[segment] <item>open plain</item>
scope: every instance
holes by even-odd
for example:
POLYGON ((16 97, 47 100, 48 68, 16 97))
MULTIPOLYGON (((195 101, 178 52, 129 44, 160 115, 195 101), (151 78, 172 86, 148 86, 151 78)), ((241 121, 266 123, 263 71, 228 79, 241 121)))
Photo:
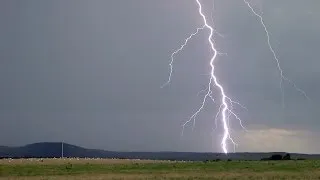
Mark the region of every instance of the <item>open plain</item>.
POLYGON ((58 180, 93 179, 97 180, 108 179, 289 179, 320 179, 320 161, 314 160, 299 160, 277 161, 213 161, 207 162, 169 161, 141 160, 111 159, 88 159, 67 158, 63 159, 6 159, 0 160, 0 180, 29 180, 33 179, 38 180, 58 180))

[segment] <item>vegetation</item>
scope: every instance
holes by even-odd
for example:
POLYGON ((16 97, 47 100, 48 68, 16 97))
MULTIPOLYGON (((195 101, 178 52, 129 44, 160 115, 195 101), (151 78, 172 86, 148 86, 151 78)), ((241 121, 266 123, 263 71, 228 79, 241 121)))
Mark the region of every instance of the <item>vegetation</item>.
POLYGON ((260 160, 291 160, 291 155, 288 153, 283 156, 280 154, 275 154, 268 158, 263 158, 260 160))
POLYGON ((63 179, 140 179, 320 179, 320 161, 305 160, 298 161, 294 160, 272 161, 215 161, 193 162, 169 161, 123 160, 107 160, 103 159, 99 160, 79 159, 61 159, 51 160, 47 159, 41 160, 0 160, 0 179, 63 179))
POLYGON ((291 160, 291 157, 289 153, 286 154, 286 155, 282 157, 282 160, 291 160))

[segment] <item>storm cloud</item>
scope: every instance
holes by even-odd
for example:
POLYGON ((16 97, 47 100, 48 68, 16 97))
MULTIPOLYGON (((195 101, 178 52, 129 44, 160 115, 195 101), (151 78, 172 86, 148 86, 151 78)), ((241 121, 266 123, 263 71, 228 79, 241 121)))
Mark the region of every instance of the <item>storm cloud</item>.
MULTIPOLYGON (((202 26, 202 20, 198 13, 195 1, 175 0, 133 0, 68 0, 30 0, 26 1, 12 0, 1 0, 0 5, 0 123, 0 145, 20 145, 42 141, 62 141, 87 147, 126 151, 221 151, 220 146, 221 130, 212 131, 214 120, 219 104, 208 103, 204 111, 198 116, 194 130, 189 125, 181 138, 182 125, 200 105, 203 94, 196 94, 207 86, 209 69, 208 64, 212 53, 206 40, 209 32, 204 30, 194 37, 182 52, 175 56, 174 69, 171 83, 164 88, 159 88, 168 79, 170 55, 196 28, 202 26)), ((210 0, 203 0, 206 15, 214 20, 214 26, 221 35, 214 38, 219 52, 226 53, 219 56, 216 65, 216 72, 228 95, 246 106, 248 111, 237 107, 236 111, 242 119, 249 132, 243 132, 236 120, 231 121, 232 133, 239 145, 238 151, 274 151, 278 150, 294 152, 320 153, 319 142, 310 141, 320 137, 317 132, 320 127, 318 104, 320 100, 320 63, 318 55, 320 39, 320 13, 318 9, 320 2, 313 0, 251 0, 258 12, 263 12, 263 16, 271 36, 271 42, 278 55, 285 75, 308 94, 311 100, 307 100, 289 82, 284 82, 285 108, 281 103, 280 78, 275 61, 267 45, 266 36, 260 23, 243 1, 215 0, 215 8, 210 0)))

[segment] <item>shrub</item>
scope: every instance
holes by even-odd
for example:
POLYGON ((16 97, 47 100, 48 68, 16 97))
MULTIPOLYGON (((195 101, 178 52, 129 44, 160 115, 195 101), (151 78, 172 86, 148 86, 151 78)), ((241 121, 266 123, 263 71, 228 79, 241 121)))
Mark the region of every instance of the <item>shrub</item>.
POLYGON ((270 159, 271 160, 282 160, 282 155, 278 154, 275 154, 271 156, 270 159))
POLYGON ((289 153, 288 153, 284 156, 283 156, 282 160, 291 160, 291 157, 289 153))
POLYGON ((270 157, 268 158, 263 158, 260 160, 283 160, 283 159, 282 155, 278 154, 275 154, 270 157))

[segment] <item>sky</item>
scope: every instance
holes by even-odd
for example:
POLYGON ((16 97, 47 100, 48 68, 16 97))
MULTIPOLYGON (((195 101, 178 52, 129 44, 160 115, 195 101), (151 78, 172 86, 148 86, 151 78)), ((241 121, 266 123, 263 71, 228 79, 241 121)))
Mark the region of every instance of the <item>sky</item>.
MULTIPOLYGON (((170 56, 172 52, 179 47, 190 34, 203 25, 195 0, 107 0, 30 0, 26 1, 14 0, 0 0, 0 7, 0 124, 0 145, 18 146, 36 142, 52 142, 61 141, 85 147, 122 151, 174 151, 221 152, 220 142, 223 134, 220 120, 216 131, 214 121, 219 105, 218 90, 214 91, 215 103, 208 102, 204 110, 197 118, 194 128, 189 123, 181 137, 182 125, 200 106, 204 94, 198 92, 206 88, 210 71, 209 62, 212 55, 207 39, 209 31, 203 30, 189 42, 185 49, 175 56, 174 66, 171 82, 167 87, 159 88, 168 80, 170 56)), ((320 153, 320 124, 318 103, 320 99, 320 62, 318 57, 320 38, 320 13, 317 9, 320 5, 318 0, 250 0, 257 12, 262 13, 271 37, 271 43, 277 54, 286 77, 307 93, 309 101, 288 82, 284 82, 284 107, 281 102, 280 75, 267 43, 266 35, 259 21, 242 0, 216 0, 213 8, 213 0, 202 0, 204 11, 210 22, 221 35, 214 36, 216 47, 222 54, 218 56, 216 63, 216 73, 228 96, 244 105, 248 110, 235 106, 235 111, 241 118, 248 132, 241 129, 237 120, 232 119, 230 123, 232 136, 238 145, 235 151, 242 152, 254 152, 281 151, 307 153, 320 153)), ((233 146, 229 144, 229 149, 233 151, 233 146)))

